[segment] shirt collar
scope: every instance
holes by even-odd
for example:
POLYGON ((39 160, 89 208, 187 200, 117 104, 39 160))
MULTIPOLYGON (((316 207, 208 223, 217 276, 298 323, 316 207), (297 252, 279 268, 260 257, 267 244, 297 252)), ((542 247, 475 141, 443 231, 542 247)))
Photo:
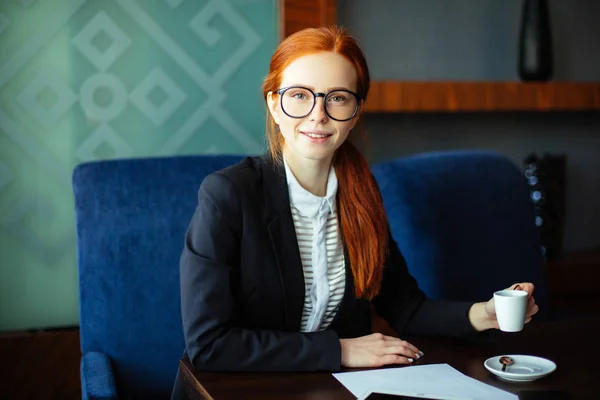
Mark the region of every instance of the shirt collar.
POLYGON ((337 195, 338 182, 334 167, 331 166, 328 177, 326 193, 325 197, 320 197, 313 194, 301 186, 294 175, 284 157, 283 158, 290 200, 290 203, 300 211, 300 213, 308 217, 316 217, 320 210, 325 206, 330 213, 334 213, 336 208, 335 205, 336 193, 337 195))

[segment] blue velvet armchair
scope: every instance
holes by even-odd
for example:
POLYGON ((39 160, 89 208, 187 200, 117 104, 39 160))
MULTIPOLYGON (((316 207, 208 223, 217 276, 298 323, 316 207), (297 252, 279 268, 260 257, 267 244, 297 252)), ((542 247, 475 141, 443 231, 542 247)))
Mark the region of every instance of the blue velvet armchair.
POLYGON ((540 307, 540 317, 546 311, 547 293, 539 232, 535 224, 533 207, 525 179, 518 168, 503 155, 483 151, 443 151, 415 155, 373 165, 372 171, 380 186, 392 233, 407 262, 408 268, 426 294, 432 298, 471 301, 488 301, 496 291, 516 282, 529 281, 536 285, 535 298, 540 307))
POLYGON ((184 234, 195 208, 199 185, 207 174, 235 163, 242 158, 237 156, 181 156, 92 162, 79 165, 72 174, 75 203, 79 280, 82 399, 124 399, 131 398, 160 399, 169 398, 178 367, 178 362, 185 348, 181 321, 179 275, 179 259, 183 246, 184 234))
MULTIPOLYGON (((179 261, 186 229, 195 208, 197 190, 205 175, 241 160, 241 156, 188 156, 184 157, 146 158, 85 163, 75 169, 73 179, 75 201, 79 278, 82 399, 168 398, 185 346, 181 323, 179 277, 179 261)), ((542 305, 546 297, 539 238, 526 185, 518 168, 502 156, 481 152, 445 152, 412 156, 374 165, 372 170, 380 186, 393 235, 405 257, 411 272, 428 295, 437 298, 477 301, 489 299, 494 291, 517 281, 533 281, 536 285, 536 300, 542 305)))

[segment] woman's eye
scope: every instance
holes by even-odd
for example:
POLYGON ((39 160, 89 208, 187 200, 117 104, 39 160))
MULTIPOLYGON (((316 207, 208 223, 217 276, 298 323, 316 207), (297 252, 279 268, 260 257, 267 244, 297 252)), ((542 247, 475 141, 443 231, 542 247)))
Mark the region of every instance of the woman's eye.
POLYGON ((300 100, 302 100, 306 99, 306 95, 305 94, 300 92, 297 92, 292 94, 292 98, 300 100))
POLYGON ((346 101, 346 98, 344 96, 340 95, 335 95, 330 97, 330 101, 335 102, 342 102, 346 101))

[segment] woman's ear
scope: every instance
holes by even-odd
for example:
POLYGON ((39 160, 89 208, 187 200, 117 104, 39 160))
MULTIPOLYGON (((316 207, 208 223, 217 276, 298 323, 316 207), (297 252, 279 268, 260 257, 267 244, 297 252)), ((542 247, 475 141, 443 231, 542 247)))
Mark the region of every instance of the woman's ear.
POLYGON ((267 102, 268 108, 273 119, 278 126, 279 124, 279 104, 276 99, 274 93, 270 90, 267 95, 267 102))

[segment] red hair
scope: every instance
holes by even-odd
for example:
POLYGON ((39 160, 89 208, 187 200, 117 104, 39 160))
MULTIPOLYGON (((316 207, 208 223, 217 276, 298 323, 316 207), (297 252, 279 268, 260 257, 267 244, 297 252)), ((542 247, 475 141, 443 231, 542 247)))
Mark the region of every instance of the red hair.
MULTIPOLYGON (((353 276, 356 296, 371 299, 379 293, 388 244, 388 232, 387 221, 380 192, 365 158, 349 138, 337 150, 332 160, 338 180, 338 208, 343 241, 348 253, 349 261, 353 276)), ((284 40, 277 48, 271 60, 269 72, 262 86, 265 101, 269 92, 275 93, 281 83, 283 71, 294 60, 302 56, 325 51, 334 52, 343 56, 353 64, 357 73, 357 92, 363 102, 366 98, 369 90, 370 80, 368 68, 364 55, 356 41, 340 27, 306 28, 295 33, 284 40)), ((267 137, 272 158, 276 163, 281 163, 284 138, 278 131, 274 120, 267 109, 267 137)))

